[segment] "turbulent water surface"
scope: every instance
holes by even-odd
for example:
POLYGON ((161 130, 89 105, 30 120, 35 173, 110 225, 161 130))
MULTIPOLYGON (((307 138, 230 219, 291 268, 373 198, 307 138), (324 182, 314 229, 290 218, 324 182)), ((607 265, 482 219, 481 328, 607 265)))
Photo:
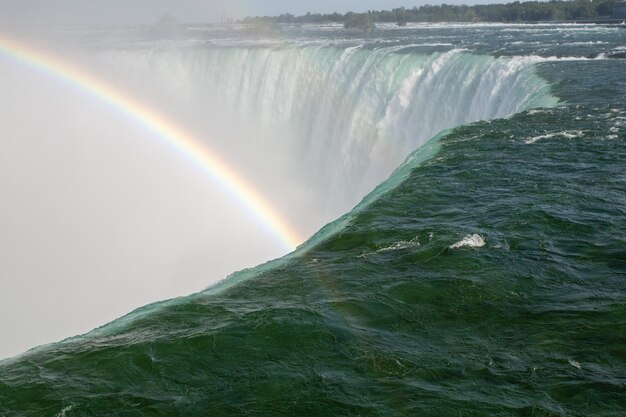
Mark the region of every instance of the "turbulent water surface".
MULTIPOLYGON (((182 38, 154 41, 140 31, 83 34, 82 40, 101 71, 145 90, 147 99, 155 84, 181 103, 171 103, 173 113, 186 101, 202 107, 201 117, 186 116, 190 125, 201 126, 207 114, 220 114, 216 137, 255 133, 242 160, 250 175, 259 170, 270 172, 258 186, 286 209, 302 230, 311 230, 343 212, 291 255, 233 275, 216 286, 190 296, 148 305, 88 334, 38 348, 0 363, 0 416, 302 415, 403 416, 614 416, 626 414, 626 105, 625 30, 616 28, 576 25, 426 25, 406 28, 384 27, 366 35, 332 27, 284 27, 280 33, 263 34, 201 26, 188 28, 182 38)), ((222 153, 236 155, 241 148, 215 142, 222 153)))

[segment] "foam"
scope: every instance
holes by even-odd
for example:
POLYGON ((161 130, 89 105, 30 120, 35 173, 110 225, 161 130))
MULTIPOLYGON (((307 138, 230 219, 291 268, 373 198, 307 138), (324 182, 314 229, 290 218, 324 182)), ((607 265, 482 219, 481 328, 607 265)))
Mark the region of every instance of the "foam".
POLYGON ((482 247, 485 245, 485 241, 483 237, 478 234, 472 234, 464 237, 461 241, 457 242, 449 247, 451 249, 456 249, 464 247, 482 247))
POLYGON ((406 249, 413 247, 420 246, 420 241, 419 243, 418 236, 408 241, 403 240, 395 242, 391 245, 380 248, 373 252, 366 252, 358 256, 359 258, 363 258, 377 254, 386 252, 390 251, 394 251, 406 249))
POLYGON ((556 137, 562 137, 567 139, 571 139, 583 136, 583 131, 563 131, 561 132, 557 132, 549 133, 532 137, 523 141, 527 144, 532 144, 540 140, 553 138, 556 137))

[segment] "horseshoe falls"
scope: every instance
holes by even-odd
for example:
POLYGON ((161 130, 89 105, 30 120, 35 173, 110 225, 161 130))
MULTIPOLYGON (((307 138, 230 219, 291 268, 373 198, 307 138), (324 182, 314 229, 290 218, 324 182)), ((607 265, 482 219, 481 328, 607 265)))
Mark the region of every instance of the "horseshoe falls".
POLYGON ((117 74, 131 68, 136 77, 130 77, 130 85, 143 84, 145 90, 167 92, 158 101, 186 100, 178 116, 220 140, 214 144, 236 164, 250 178, 268 175, 273 178, 269 187, 261 181, 256 185, 274 201, 283 201, 286 190, 297 196, 286 203, 283 212, 304 211, 304 217, 291 219, 307 236, 353 207, 384 179, 415 149, 442 130, 474 121, 504 117, 528 108, 553 106, 557 101, 546 82, 536 75, 533 65, 540 57, 496 57, 475 54, 461 49, 428 53, 412 52, 408 46, 370 47, 363 45, 341 47, 328 45, 268 47, 255 47, 150 49, 141 51, 106 51, 102 53, 100 67, 112 64, 117 74), (190 108, 199 109, 195 120, 190 120, 190 108))
POLYGON ((260 194, 304 242, 286 255, 262 216, 233 198, 227 187, 204 173, 177 141, 155 139, 148 120, 116 100, 107 106, 93 99, 94 92, 68 75, 26 66, 4 53, 0 56, 3 113, 0 131, 0 186, 5 192, 1 218, 0 258, 3 356, 21 354, 0 361, 0 416, 201 415, 223 416, 328 415, 379 416, 612 416, 625 414, 626 354, 626 133, 624 29, 594 25, 421 24, 405 27, 382 25, 369 34, 330 26, 282 26, 278 33, 259 34, 242 27, 190 26, 177 38, 156 39, 141 28, 105 31, 64 28, 41 34, 13 33, 81 69, 183 127, 260 194), (32 344, 15 351, 13 340, 21 337, 32 344))

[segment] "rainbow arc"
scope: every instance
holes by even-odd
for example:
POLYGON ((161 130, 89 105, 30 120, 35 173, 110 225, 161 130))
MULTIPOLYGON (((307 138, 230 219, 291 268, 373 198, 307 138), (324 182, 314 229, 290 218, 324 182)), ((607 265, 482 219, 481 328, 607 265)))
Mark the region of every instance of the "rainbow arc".
POLYGON ((199 165, 208 176, 228 190, 287 250, 294 250, 303 240, 273 206, 238 173, 197 138, 163 114, 115 87, 80 68, 59 58, 18 41, 0 35, 0 56, 43 72, 65 83, 86 93, 135 121, 157 138, 167 143, 180 154, 199 165))

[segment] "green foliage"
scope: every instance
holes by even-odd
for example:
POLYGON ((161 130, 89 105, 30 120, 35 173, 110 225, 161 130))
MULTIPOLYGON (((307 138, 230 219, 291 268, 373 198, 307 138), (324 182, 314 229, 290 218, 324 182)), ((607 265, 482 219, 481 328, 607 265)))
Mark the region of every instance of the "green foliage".
POLYGON ((302 16, 296 16, 289 14, 284 14, 277 17, 262 17, 246 18, 243 22, 265 21, 269 20, 278 23, 288 23, 292 24, 307 23, 341 23, 347 28, 357 28, 369 31, 375 27, 374 22, 390 22, 403 26, 408 22, 531 22, 592 19, 596 18, 609 17, 615 0, 551 0, 549 1, 532 1, 501 4, 477 5, 472 6, 443 4, 439 5, 426 5, 409 9, 402 7, 384 11, 371 10, 364 13, 357 13, 349 12, 343 15, 338 13, 326 14, 314 14, 308 13, 302 16))
POLYGON ((375 25, 371 18, 366 14, 358 14, 350 12, 346 14, 344 21, 344 28, 349 29, 358 29, 368 31, 375 29, 375 25))
POLYGON ((280 28, 277 21, 271 18, 266 17, 262 18, 247 19, 245 22, 247 26, 246 29, 248 33, 254 36, 271 37, 280 35, 280 28))

